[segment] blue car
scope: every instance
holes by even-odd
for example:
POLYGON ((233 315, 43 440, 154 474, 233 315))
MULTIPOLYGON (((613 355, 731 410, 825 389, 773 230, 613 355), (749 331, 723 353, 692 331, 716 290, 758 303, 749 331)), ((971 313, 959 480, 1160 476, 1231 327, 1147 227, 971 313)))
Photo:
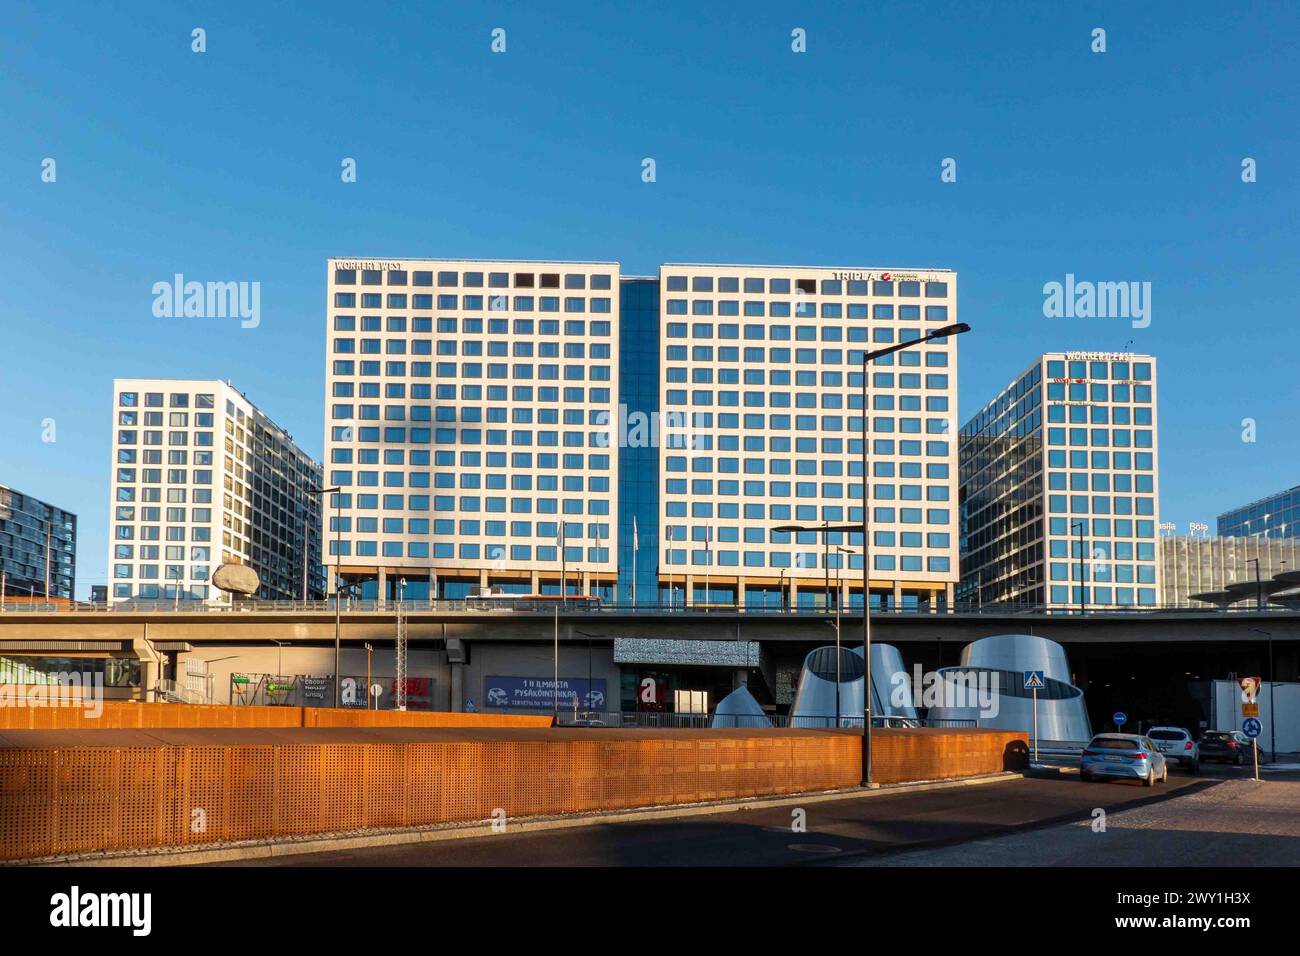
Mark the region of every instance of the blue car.
POLYGON ((1150 788, 1158 781, 1163 782, 1167 781, 1168 769, 1165 757, 1146 736, 1114 733, 1096 735, 1083 751, 1079 771, 1081 780, 1085 782, 1106 778, 1137 779, 1150 788))

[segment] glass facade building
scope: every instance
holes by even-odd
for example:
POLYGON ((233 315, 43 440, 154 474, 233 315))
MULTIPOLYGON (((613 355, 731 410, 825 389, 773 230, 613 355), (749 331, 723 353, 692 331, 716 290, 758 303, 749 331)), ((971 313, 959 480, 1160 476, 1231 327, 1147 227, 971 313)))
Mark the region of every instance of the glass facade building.
POLYGON ((0 578, 3 582, 3 596, 29 599, 58 598, 70 600, 74 599, 77 525, 77 516, 5 485, 0 485, 0 578))
POLYGON ((619 375, 619 405, 616 435, 619 461, 618 508, 618 600, 622 603, 655 603, 658 599, 658 566, 659 450, 656 435, 660 419, 659 392, 660 367, 659 356, 659 278, 625 277, 621 284, 619 375))
POLYGON ((1217 519, 1217 535, 1227 537, 1254 537, 1277 538, 1300 537, 1300 485, 1219 515, 1217 519))
POLYGON ((1156 408, 1156 362, 1154 357, 1124 353, 1050 353, 1042 356, 960 429, 961 580, 958 603, 974 606, 997 604, 1044 605, 1051 608, 1157 606, 1160 596, 1158 463, 1156 408))
POLYGON ((122 379, 114 382, 109 572, 109 600, 223 600, 226 596, 210 585, 211 575, 224 561, 250 565, 261 579, 260 598, 285 600, 322 597, 320 499, 310 491, 321 484, 322 468, 294 444, 293 438, 248 401, 237 389, 219 380, 122 379))

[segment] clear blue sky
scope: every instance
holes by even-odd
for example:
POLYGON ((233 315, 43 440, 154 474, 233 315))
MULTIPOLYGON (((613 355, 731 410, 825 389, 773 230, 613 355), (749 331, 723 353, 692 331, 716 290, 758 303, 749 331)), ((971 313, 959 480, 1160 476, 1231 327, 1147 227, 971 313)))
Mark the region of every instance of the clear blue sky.
POLYGON ((618 259, 627 273, 653 273, 662 260, 944 267, 960 272, 959 316, 976 330, 961 341, 960 414, 963 419, 1043 350, 1133 348, 1159 356, 1163 518, 1185 525, 1300 481, 1296 324, 1299 319, 1300 9, 1295 3, 870 3, 866 4, 532 4, 6 3, 0 65, 0 480, 80 514, 79 594, 105 578, 112 377, 228 377, 318 457, 321 451, 326 256, 618 259), (178 271, 193 279, 260 281, 262 325, 245 331, 228 319, 155 319, 150 288, 178 271), (1119 319, 1044 319, 1042 285, 1070 273, 1092 280, 1152 282, 1153 323, 1142 331, 1119 319), (1258 160, 1258 183, 1241 182, 1242 157, 1258 160), (340 182, 342 158, 357 159, 358 183, 340 182), (192 28, 207 29, 207 53, 190 52, 192 28), (1090 52, 1092 28, 1107 29, 1107 53, 1090 52), (939 181, 943 158, 957 159, 957 183, 939 181), (507 53, 489 51, 492 28, 506 29, 507 53), (656 159, 658 182, 641 182, 642 157, 656 159), (790 31, 807 30, 807 54, 792 53, 790 31), (57 160, 57 183, 41 183, 43 158, 57 160), (1257 420, 1258 442, 1240 441, 1244 417, 1257 420), (57 420, 57 442, 41 442, 43 418, 57 420))

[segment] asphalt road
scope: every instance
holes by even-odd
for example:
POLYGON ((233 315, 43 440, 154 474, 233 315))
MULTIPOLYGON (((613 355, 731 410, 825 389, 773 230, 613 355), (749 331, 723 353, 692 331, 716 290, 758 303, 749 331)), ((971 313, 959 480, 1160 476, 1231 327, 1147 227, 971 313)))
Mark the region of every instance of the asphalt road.
POLYGON ((970 841, 957 845, 846 860, 844 865, 897 867, 1030 866, 1122 867, 1127 866, 1197 867, 1300 866, 1300 774, 1263 773, 1260 783, 1241 773, 1211 788, 1186 790, 1175 799, 1118 809, 1108 800, 1096 800, 1105 810, 1104 830, 1088 820, 970 841))
MULTIPOLYGON (((439 842, 295 855, 232 865, 281 866, 762 866, 848 862, 851 857, 874 863, 910 846, 966 844, 1017 828, 1091 820, 1094 808, 1101 806, 1112 818, 1124 809, 1155 802, 1168 806, 1202 790, 1213 792, 1218 781, 1246 776, 1242 770, 1204 766, 1199 778, 1172 770, 1168 783, 1151 789, 1124 782, 1082 784, 1072 772, 1045 771, 1044 776, 925 792, 888 794, 807 804, 805 833, 791 830, 795 807, 775 807, 652 821, 582 826, 558 830, 487 836, 439 842)), ((1137 861, 1158 865, 1158 859, 1137 861)))

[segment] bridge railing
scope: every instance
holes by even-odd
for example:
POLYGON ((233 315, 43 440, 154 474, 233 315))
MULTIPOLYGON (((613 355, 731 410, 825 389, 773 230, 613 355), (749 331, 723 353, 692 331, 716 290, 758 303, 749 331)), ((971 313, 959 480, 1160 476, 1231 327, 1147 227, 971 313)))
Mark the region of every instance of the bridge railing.
MULTIPOLYGON (((554 614, 603 616, 636 614, 690 616, 739 613, 759 617, 834 617, 838 609, 822 605, 790 607, 756 604, 718 604, 683 606, 679 603, 606 603, 593 598, 573 596, 566 601, 492 598, 387 601, 345 598, 338 607, 346 613, 458 613, 481 615, 550 615, 554 614)), ((336 605, 332 598, 321 600, 246 600, 233 603, 161 600, 131 600, 112 603, 6 601, 0 604, 0 614, 136 613, 159 614, 334 614, 336 605)), ((1134 607, 1070 608, 1023 604, 973 605, 958 603, 945 608, 872 608, 872 617, 927 616, 933 613, 1006 617, 1010 615, 1048 615, 1054 617, 1137 617, 1183 612, 1229 616, 1294 614, 1299 608, 1276 604, 1259 610, 1256 606, 1170 605, 1134 607)), ((838 612, 847 618, 861 617, 861 603, 843 606, 838 612)))

